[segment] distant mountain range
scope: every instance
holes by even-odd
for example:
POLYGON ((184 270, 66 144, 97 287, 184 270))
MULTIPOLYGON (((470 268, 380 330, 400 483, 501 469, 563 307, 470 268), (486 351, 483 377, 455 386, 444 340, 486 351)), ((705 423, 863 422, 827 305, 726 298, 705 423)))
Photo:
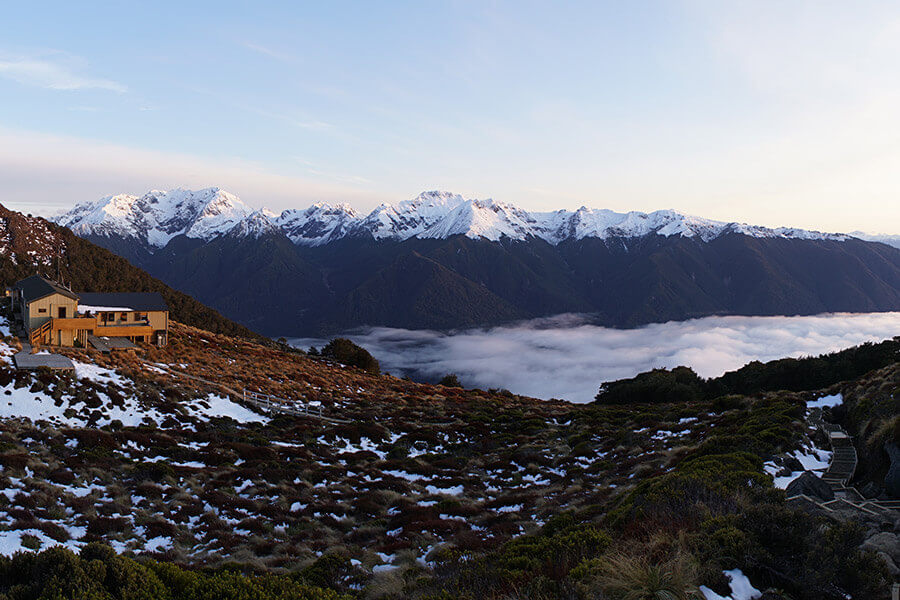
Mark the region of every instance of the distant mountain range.
POLYGON ((448 329, 492 324, 565 312, 595 313, 599 324, 629 326, 717 314, 759 315, 900 310, 900 249, 850 235, 719 222, 670 211, 620 213, 583 207, 575 211, 529 212, 508 203, 471 199, 446 192, 427 192, 410 201, 381 205, 365 216, 346 205, 316 204, 304 210, 253 210, 227 191, 214 189, 153 191, 141 196, 119 195, 80 205, 55 219, 78 235, 107 248, 235 320, 268 335, 321 335, 363 325, 448 329))
POLYGON ((651 234, 697 238, 707 242, 730 232, 759 238, 809 239, 845 241, 851 236, 786 228, 772 229, 737 223, 726 223, 690 216, 671 210, 620 213, 583 207, 575 211, 527 212, 511 204, 488 200, 466 199, 457 194, 435 191, 423 193, 413 200, 381 205, 367 215, 360 215, 350 205, 318 203, 304 210, 289 209, 277 214, 265 209, 253 210, 234 195, 217 188, 198 190, 151 191, 142 196, 117 195, 77 206, 55 220, 78 234, 133 240, 149 251, 166 247, 171 240, 179 236, 206 241, 231 233, 254 238, 280 231, 296 245, 310 247, 325 245, 346 238, 370 238, 376 240, 445 239, 458 235, 491 241, 541 239, 553 245, 586 238, 640 238, 651 234))
POLYGON ((855 231, 848 234, 863 240, 883 243, 900 249, 900 235, 874 234, 859 231, 855 231))

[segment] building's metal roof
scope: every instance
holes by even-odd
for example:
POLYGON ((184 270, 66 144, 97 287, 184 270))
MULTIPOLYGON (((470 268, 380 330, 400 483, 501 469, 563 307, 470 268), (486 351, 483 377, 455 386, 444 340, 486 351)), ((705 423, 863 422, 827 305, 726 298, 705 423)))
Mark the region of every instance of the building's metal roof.
POLYGON ((20 290, 26 304, 54 294, 60 294, 72 299, 78 300, 79 296, 75 293, 63 287, 58 284, 39 275, 33 275, 14 284, 13 289, 20 290))
POLYGON ((106 307, 111 311, 124 309, 135 311, 168 311, 169 309, 163 297, 157 292, 96 293, 83 292, 78 294, 79 303, 84 307, 95 307, 102 312, 102 307, 106 307))

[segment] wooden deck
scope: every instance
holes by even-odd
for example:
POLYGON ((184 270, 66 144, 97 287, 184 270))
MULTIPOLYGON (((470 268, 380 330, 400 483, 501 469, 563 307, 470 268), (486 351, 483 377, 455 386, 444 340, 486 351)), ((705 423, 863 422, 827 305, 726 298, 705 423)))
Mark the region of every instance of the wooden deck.
POLYGON ((106 354, 110 353, 112 350, 137 349, 137 345, 125 338, 113 338, 101 337, 90 335, 92 336, 88 336, 88 342, 96 349, 106 354))
POLYGON ((100 337, 119 337, 142 336, 149 336, 153 334, 153 328, 148 324, 123 324, 111 326, 98 325, 93 330, 93 335, 100 337))
POLYGON ((20 370, 35 370, 43 368, 54 370, 70 371, 74 371, 74 365, 70 359, 62 355, 47 353, 31 354, 31 345, 24 343, 22 351, 13 355, 13 360, 16 368, 20 370))

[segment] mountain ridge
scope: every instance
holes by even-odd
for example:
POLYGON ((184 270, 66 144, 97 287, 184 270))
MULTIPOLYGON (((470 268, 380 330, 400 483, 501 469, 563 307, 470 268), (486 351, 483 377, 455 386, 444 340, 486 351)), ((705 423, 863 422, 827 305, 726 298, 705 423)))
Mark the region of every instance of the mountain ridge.
POLYGON ((164 192, 153 190, 139 197, 121 194, 78 205, 54 220, 81 235, 131 237, 141 240, 149 251, 163 247, 176 235, 208 241, 241 226, 251 236, 262 230, 281 230, 295 245, 318 246, 347 237, 362 236, 403 241, 412 238, 444 239, 456 235, 498 241, 503 238, 518 240, 536 237, 555 245, 571 239, 624 237, 632 238, 650 235, 695 237, 707 242, 730 232, 755 237, 779 237, 795 239, 830 239, 842 241, 851 236, 784 227, 775 229, 734 222, 723 222, 689 215, 670 209, 646 213, 635 211, 620 213, 611 210, 582 207, 574 211, 560 210, 549 212, 526 211, 510 203, 467 198, 447 191, 430 191, 396 204, 384 203, 364 216, 347 204, 316 203, 305 209, 287 209, 278 214, 264 209, 253 210, 236 196, 216 187, 196 191, 177 189, 164 192))
POLYGON ((714 315, 806 315, 827 312, 864 312, 900 310, 900 249, 841 234, 824 234, 791 228, 769 229, 686 216, 671 210, 645 214, 586 209, 535 214, 495 201, 468 200, 450 192, 428 192, 411 201, 379 207, 364 216, 347 205, 316 204, 308 209, 277 214, 245 205, 234 196, 215 188, 196 193, 183 190, 127 200, 113 196, 94 207, 82 205, 71 217, 57 220, 92 242, 113 251, 162 280, 265 335, 298 337, 331 335, 363 325, 446 330, 493 325, 569 312, 593 314, 597 324, 619 328, 714 315))

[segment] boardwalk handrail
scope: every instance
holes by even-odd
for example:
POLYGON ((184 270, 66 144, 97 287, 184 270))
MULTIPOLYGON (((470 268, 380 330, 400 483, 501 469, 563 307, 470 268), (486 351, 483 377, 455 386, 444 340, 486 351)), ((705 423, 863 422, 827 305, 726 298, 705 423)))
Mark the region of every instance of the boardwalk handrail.
POLYGON ((326 422, 342 424, 351 423, 351 421, 344 419, 323 414, 322 403, 317 403, 318 411, 314 410, 316 404, 289 400, 245 389, 239 392, 219 382, 215 382, 179 371, 173 370, 170 365, 155 363, 156 367, 162 369, 169 374, 197 381, 218 388, 238 400, 242 400, 248 403, 274 413, 275 412, 297 416, 304 416, 317 419, 326 422), (302 408, 296 408, 294 404, 299 404, 302 408))
POLYGON ((842 505, 846 505, 870 514, 876 514, 874 509, 894 511, 900 510, 900 500, 889 500, 867 499, 854 487, 847 485, 855 473, 858 463, 858 455, 852 441, 852 437, 839 425, 825 422, 821 408, 810 409, 807 419, 811 424, 826 435, 832 448, 832 459, 827 470, 822 476, 822 480, 830 484, 837 491, 849 492, 857 496, 860 500, 836 497, 832 500, 824 502, 804 494, 797 494, 787 499, 791 501, 804 500, 812 503, 829 512, 833 512, 842 505), (844 440, 842 444, 835 445, 835 440, 844 440), (838 452, 844 455, 838 462, 838 452))
POLYGON ((248 403, 257 406, 270 413, 279 413, 297 415, 317 416, 322 417, 322 404, 294 400, 294 401, 246 389, 243 389, 243 400, 248 403))

